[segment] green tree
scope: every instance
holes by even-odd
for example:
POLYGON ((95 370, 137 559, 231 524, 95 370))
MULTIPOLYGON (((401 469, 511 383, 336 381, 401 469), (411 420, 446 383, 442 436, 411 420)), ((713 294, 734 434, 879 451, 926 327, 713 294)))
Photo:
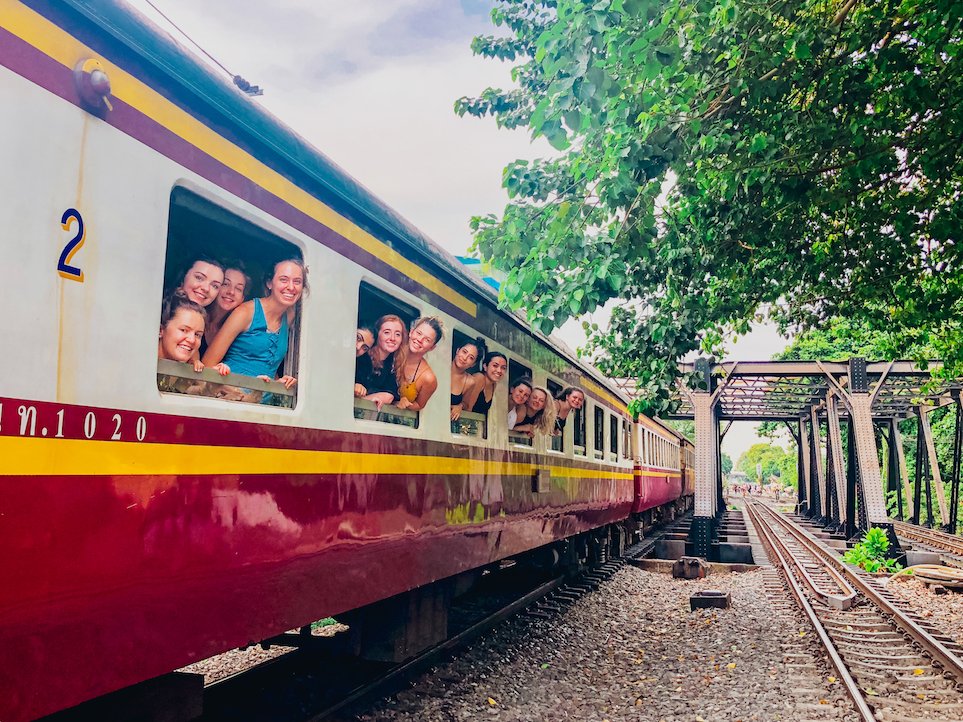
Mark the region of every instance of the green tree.
MULTIPOLYGON (((818 328, 808 329, 794 338, 783 351, 772 357, 778 360, 816 360, 845 361, 855 357, 886 361, 894 359, 893 350, 898 344, 889 331, 874 328, 866 321, 850 318, 832 317, 818 328)), ((927 348, 919 350, 925 353, 936 353, 927 348)))
POLYGON ((678 359, 693 351, 718 353, 725 333, 743 333, 762 312, 784 327, 815 328, 834 316, 858 316, 872 329, 888 331, 889 355, 902 355, 929 344, 946 363, 947 376, 963 372, 963 284, 959 238, 963 209, 959 201, 963 163, 963 79, 960 48, 963 3, 953 0, 796 0, 774 3, 722 0, 501 0, 491 16, 502 35, 474 39, 474 53, 514 63, 515 90, 491 89, 456 102, 457 113, 493 117, 501 127, 526 127, 559 150, 555 158, 510 163, 502 178, 511 200, 501 215, 473 218, 476 250, 507 272, 502 301, 545 331, 617 297, 609 328, 593 328, 588 351, 610 375, 636 377, 645 411, 655 414, 667 408, 678 359))
POLYGON ((733 462, 731 457, 727 453, 723 452, 721 455, 721 460, 722 474, 728 476, 726 475, 730 474, 733 468, 733 462))
POLYGON ((686 437, 690 442, 695 443, 695 426, 694 421, 688 420, 668 420, 667 423, 679 433, 686 437))
POLYGON ((796 459, 794 454, 787 453, 785 449, 775 444, 760 442, 753 445, 739 456, 736 467, 754 481, 757 477, 757 464, 761 465, 762 476, 764 481, 773 476, 778 476, 785 485, 797 486, 797 478, 796 459))
MULTIPOLYGON (((891 360, 897 357, 892 331, 874 328, 868 323, 856 319, 833 317, 821 327, 807 330, 794 338, 784 350, 773 357, 779 360, 795 360, 818 359, 841 361, 854 357, 862 357, 873 360, 891 360)), ((939 465, 946 487, 946 497, 950 498, 949 482, 952 469, 952 449, 955 430, 955 416, 951 405, 932 412, 929 416, 939 465)), ((910 479, 915 477, 917 423, 913 418, 899 422, 910 479)), ((781 422, 762 422, 757 432, 762 438, 777 439, 784 426, 781 422)), ((934 357, 937 351, 923 343, 915 348, 919 356, 934 357)), ((841 429, 843 448, 847 448, 848 428, 844 424, 841 429)), ((885 459, 881 466, 886 474, 885 459)), ((791 448, 790 456, 796 452, 791 448)), ((891 506, 895 508, 895 498, 891 506)))

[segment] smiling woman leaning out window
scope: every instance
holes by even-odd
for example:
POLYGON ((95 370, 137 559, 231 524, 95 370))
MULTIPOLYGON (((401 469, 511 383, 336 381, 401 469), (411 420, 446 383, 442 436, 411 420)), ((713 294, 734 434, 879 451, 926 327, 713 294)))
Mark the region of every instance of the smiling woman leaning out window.
POLYGON ((203 365, 215 368, 222 376, 233 373, 262 378, 269 381, 277 380, 290 390, 296 383, 296 378, 288 375, 278 376, 278 370, 287 353, 290 327, 294 320, 296 305, 307 290, 307 270, 301 259, 286 259, 275 264, 270 277, 265 284, 266 296, 246 302, 233 311, 221 328, 203 357, 203 365))
POLYGON ((379 408, 385 404, 393 404, 400 398, 396 373, 396 358, 398 351, 408 343, 407 329, 403 320, 395 314, 387 314, 380 317, 374 324, 374 344, 367 353, 356 355, 356 369, 354 389, 354 396, 374 402, 379 408))
POLYGON ((421 317, 412 323, 407 345, 401 346, 395 363, 399 392, 398 408, 416 411, 423 409, 437 388, 437 378, 424 356, 442 340, 444 331, 442 323, 437 317, 421 317))

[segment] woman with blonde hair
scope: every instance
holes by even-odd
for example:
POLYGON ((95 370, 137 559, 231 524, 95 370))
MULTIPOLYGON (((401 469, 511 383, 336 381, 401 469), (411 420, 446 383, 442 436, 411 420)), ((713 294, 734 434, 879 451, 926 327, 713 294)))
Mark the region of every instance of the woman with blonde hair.
POLYGON ((443 338, 444 328, 441 320, 433 316, 417 318, 411 325, 407 343, 400 348, 395 361, 395 370, 399 393, 398 408, 416 411, 423 409, 437 388, 437 378, 424 356, 436 346, 443 338))
POLYGON ((556 406, 548 389, 541 386, 535 386, 526 404, 525 418, 520 418, 512 430, 517 433, 522 433, 532 436, 536 433, 547 435, 553 434, 555 429, 556 406))

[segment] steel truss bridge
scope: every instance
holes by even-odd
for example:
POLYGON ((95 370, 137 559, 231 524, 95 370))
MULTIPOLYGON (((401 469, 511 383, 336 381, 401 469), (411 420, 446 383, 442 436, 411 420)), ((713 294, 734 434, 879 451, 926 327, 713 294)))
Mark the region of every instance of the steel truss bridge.
MULTIPOLYGON (((816 361, 748 361, 716 363, 706 359, 682 365, 683 379, 676 390, 677 412, 665 418, 692 419, 696 423, 695 462, 696 487, 695 512, 690 539, 696 556, 713 557, 712 535, 723 508, 720 441, 733 421, 772 421, 785 423, 798 446, 799 510, 850 538, 874 525, 885 528, 898 548, 886 507, 886 491, 897 491, 899 517, 918 523, 925 494, 930 524, 938 514, 941 527, 956 533, 963 435, 963 383, 959 380, 949 383, 933 379, 940 362, 918 363, 909 361, 869 362, 857 357, 846 362, 816 361), (949 500, 946 495, 929 420, 931 411, 953 404, 956 418, 949 500), (917 454, 912 484, 904 453, 898 422, 915 417, 917 425, 917 454)), ((631 397, 635 390, 633 381, 615 380, 631 397)))

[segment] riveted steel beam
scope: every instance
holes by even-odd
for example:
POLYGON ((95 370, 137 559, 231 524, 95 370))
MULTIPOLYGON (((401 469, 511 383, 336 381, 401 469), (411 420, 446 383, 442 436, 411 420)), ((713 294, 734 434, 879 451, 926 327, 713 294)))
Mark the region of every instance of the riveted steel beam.
POLYGON ((931 428, 928 418, 928 407, 920 406, 917 410, 919 421, 919 428, 923 436, 923 441, 928 460, 932 484, 935 488, 941 521, 944 528, 948 528, 950 520, 948 507, 931 428))
POLYGON ((838 401, 836 393, 829 393, 827 397, 828 448, 827 456, 827 464, 833 482, 837 507, 834 511, 839 515, 833 519, 843 525, 847 522, 846 511, 847 507, 846 478, 841 431, 838 410, 838 401))
POLYGON ((848 399, 851 415, 854 444, 859 470, 860 498, 865 504, 866 522, 871 526, 889 524, 875 437, 875 429, 871 410, 872 399, 869 393, 851 393, 848 399))
POLYGON ((813 480, 813 498, 819 502, 819 512, 822 518, 826 519, 829 515, 828 504, 828 495, 824 486, 825 478, 821 447, 820 430, 820 423, 817 409, 813 406, 810 410, 810 442, 812 458, 811 469, 813 480))
POLYGON ((797 441, 798 458, 797 462, 798 488, 798 500, 801 513, 807 514, 811 512, 810 501, 810 459, 809 436, 805 419, 800 417, 797 422, 798 426, 797 441))

